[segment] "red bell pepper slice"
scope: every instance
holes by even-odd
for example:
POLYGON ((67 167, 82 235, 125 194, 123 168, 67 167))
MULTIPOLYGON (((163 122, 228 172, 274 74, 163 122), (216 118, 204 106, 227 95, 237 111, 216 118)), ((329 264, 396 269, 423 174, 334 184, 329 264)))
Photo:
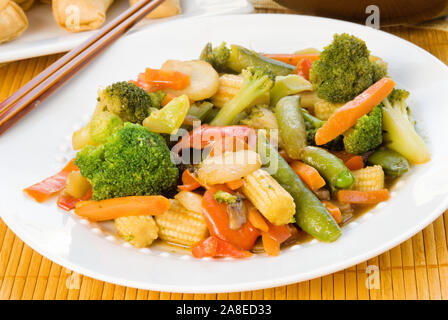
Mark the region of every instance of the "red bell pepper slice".
POLYGON ((226 138, 239 138, 241 139, 250 146, 255 146, 256 142, 256 131, 252 128, 248 126, 238 125, 219 127, 221 126, 210 126, 206 124, 192 130, 189 134, 181 138, 181 140, 172 148, 173 152, 178 153, 185 148, 190 148, 203 149, 215 142, 220 140, 224 143, 226 138))
POLYGON ((79 169, 74 163, 74 159, 72 159, 60 172, 44 180, 24 189, 25 194, 26 193, 38 202, 41 203, 45 201, 51 197, 51 196, 60 191, 65 187, 67 178, 70 173, 79 169))
POLYGON ((295 74, 297 74, 301 76, 307 80, 309 80, 309 75, 312 64, 312 63, 309 58, 305 58, 298 63, 295 70, 295 74))
POLYGON ((64 193, 60 195, 57 201, 57 206, 62 209, 66 211, 69 211, 75 208, 77 202, 82 201, 90 200, 92 195, 92 190, 90 189, 85 195, 79 198, 75 198, 69 195, 64 193))
POLYGON ((182 181, 183 185, 178 186, 179 189, 185 191, 191 191, 196 189, 200 187, 201 185, 199 182, 187 168, 183 173, 182 176, 182 181))
POLYGON ((222 190, 230 193, 234 193, 231 190, 224 186, 214 186, 205 192, 202 202, 203 211, 210 234, 219 238, 227 241, 239 248, 246 250, 250 250, 253 246, 256 240, 260 235, 260 231, 257 229, 248 221, 238 230, 234 230, 230 229, 229 216, 227 212, 227 205, 223 203, 220 203, 214 199, 214 195, 217 191, 222 190))
POLYGON ((230 243, 215 236, 211 236, 195 245, 192 249, 192 253, 194 257, 198 258, 211 257, 225 257, 242 258, 246 258, 252 256, 251 252, 246 250, 242 250, 230 243))

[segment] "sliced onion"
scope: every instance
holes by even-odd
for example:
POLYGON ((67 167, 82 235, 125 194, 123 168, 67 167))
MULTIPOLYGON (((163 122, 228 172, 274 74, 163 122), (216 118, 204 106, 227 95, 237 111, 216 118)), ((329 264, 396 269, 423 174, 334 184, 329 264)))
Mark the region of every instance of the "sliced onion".
POLYGON ((186 208, 187 210, 195 212, 203 214, 202 213, 202 196, 196 193, 188 191, 180 191, 174 198, 180 202, 182 206, 186 208))

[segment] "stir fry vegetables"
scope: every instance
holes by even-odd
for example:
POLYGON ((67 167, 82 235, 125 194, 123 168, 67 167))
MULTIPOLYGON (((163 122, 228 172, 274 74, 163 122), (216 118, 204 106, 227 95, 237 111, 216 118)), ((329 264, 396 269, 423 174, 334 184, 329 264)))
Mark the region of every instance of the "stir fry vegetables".
POLYGON ((206 45, 197 61, 168 60, 159 68, 146 68, 133 80, 112 83, 99 90, 96 107, 88 124, 73 134, 72 143, 76 156, 61 172, 23 190, 38 203, 57 195, 57 207, 99 224, 112 219, 119 238, 139 248, 163 242, 189 249, 195 258, 249 258, 261 249, 269 256, 278 256, 284 247, 300 240, 302 234, 307 234, 322 242, 334 242, 340 238, 346 224, 361 212, 391 197, 389 189, 396 178, 413 169, 411 165, 430 161, 429 149, 416 130, 407 101, 410 92, 395 88, 395 83, 387 74, 387 64, 381 58, 372 56, 363 40, 347 34, 340 34, 321 52, 316 49, 305 49, 290 53, 259 53, 235 44, 206 45))

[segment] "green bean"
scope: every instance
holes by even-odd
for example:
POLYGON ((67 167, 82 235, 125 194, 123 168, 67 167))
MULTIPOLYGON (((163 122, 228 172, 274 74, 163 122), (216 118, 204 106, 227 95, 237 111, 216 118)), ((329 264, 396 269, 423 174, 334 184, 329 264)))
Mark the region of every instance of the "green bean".
POLYGON ((302 114, 305 121, 306 122, 307 122, 313 127, 311 128, 317 129, 321 127, 325 124, 325 121, 321 120, 314 116, 309 113, 307 109, 301 108, 302 114))
POLYGON ((227 62, 228 67, 236 73, 240 73, 244 69, 248 67, 255 67, 257 66, 265 68, 271 71, 276 76, 280 75, 284 76, 293 73, 295 67, 291 65, 272 59, 266 57, 253 51, 237 45, 231 45, 231 51, 230 56, 227 62))
POLYGON ((383 169, 386 175, 396 177, 401 175, 408 171, 409 167, 409 164, 405 157, 393 150, 389 149, 381 149, 368 156, 367 163, 371 165, 380 165, 383 169))
POLYGON ((279 154, 275 148, 267 141, 266 134, 263 130, 259 130, 257 146, 257 150, 260 155, 264 168, 290 193, 294 200, 296 207, 295 219, 297 224, 300 228, 320 241, 332 242, 338 239, 341 234, 341 230, 339 226, 314 193, 309 190, 293 170, 279 154))
POLYGON ((345 165, 343 161, 334 155, 322 148, 310 146, 308 146, 302 149, 301 158, 302 161, 318 170, 321 175, 326 179, 333 191, 337 189, 347 189, 353 184, 354 178, 349 169, 345 165))
POLYGON ((301 150, 306 146, 307 138, 306 128, 300 107, 300 96, 287 96, 279 100, 276 106, 275 111, 279 129, 280 136, 282 140, 282 144, 288 155, 293 159, 300 159, 301 150))
POLYGON ((292 74, 285 76, 277 76, 275 79, 275 83, 273 87, 270 92, 270 105, 275 106, 281 98, 290 95, 297 94, 303 91, 308 91, 312 90, 312 86, 310 82, 298 75, 292 74))

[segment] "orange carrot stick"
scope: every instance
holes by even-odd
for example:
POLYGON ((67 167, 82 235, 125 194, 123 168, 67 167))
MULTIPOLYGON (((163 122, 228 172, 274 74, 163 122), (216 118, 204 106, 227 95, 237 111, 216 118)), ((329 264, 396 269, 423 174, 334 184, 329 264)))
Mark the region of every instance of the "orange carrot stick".
POLYGON ((253 226, 261 231, 265 232, 269 232, 269 227, 264 218, 261 214, 254 206, 249 203, 248 208, 248 216, 247 216, 249 221, 253 226))
POLYGON ((147 68, 145 72, 145 81, 148 85, 152 86, 156 86, 164 88, 168 88, 178 90, 184 89, 190 85, 190 76, 186 74, 182 73, 178 71, 168 70, 155 69, 147 68))
POLYGON ((270 256, 277 256, 280 252, 280 243, 275 237, 270 234, 266 232, 262 232, 262 241, 265 252, 270 256))
POLYGON ((45 201, 51 197, 51 196, 60 191, 65 187, 67 178, 70 173, 79 169, 74 163, 74 159, 72 159, 60 172, 44 180, 24 189, 25 194, 26 193, 38 202, 41 203, 45 201))
POLYGON ((240 188, 244 185, 244 181, 242 179, 238 179, 238 180, 231 181, 226 183, 227 187, 228 187, 232 190, 236 190, 240 188))
POLYGON ((364 162, 362 157, 358 155, 356 155, 343 151, 331 151, 331 153, 332 153, 342 160, 348 169, 353 170, 358 170, 363 168, 364 166, 364 162))
POLYGON ((317 145, 322 145, 334 139, 356 124, 357 120, 362 116, 368 113, 377 105, 388 96, 394 87, 395 84, 393 80, 389 78, 383 78, 368 88, 354 99, 348 102, 334 113, 328 120, 316 133, 315 140, 317 145))
POLYGON ((79 216, 87 219, 91 221, 104 221, 126 216, 147 215, 160 215, 167 211, 170 207, 170 201, 166 198, 162 196, 131 196, 127 197, 115 198, 98 201, 91 200, 78 202, 75 206, 75 213, 79 216))
POLYGON ((327 210, 332 216, 337 223, 340 223, 342 220, 342 216, 340 208, 329 201, 323 200, 322 202, 323 204, 327 210))
POLYGON ((379 189, 381 190, 369 191, 343 190, 338 191, 337 196, 338 201, 343 203, 362 204, 376 204, 383 201, 387 201, 390 197, 390 192, 386 189, 379 189))
POLYGON ((314 168, 300 161, 294 161, 290 163, 290 164, 293 169, 306 185, 312 190, 317 190, 321 188, 326 184, 325 180, 321 177, 318 171, 314 168))
POLYGON ((264 54, 264 56, 268 57, 268 58, 283 62, 292 65, 296 66, 298 63, 305 59, 307 59, 311 62, 313 62, 320 59, 320 58, 319 54, 264 54))

